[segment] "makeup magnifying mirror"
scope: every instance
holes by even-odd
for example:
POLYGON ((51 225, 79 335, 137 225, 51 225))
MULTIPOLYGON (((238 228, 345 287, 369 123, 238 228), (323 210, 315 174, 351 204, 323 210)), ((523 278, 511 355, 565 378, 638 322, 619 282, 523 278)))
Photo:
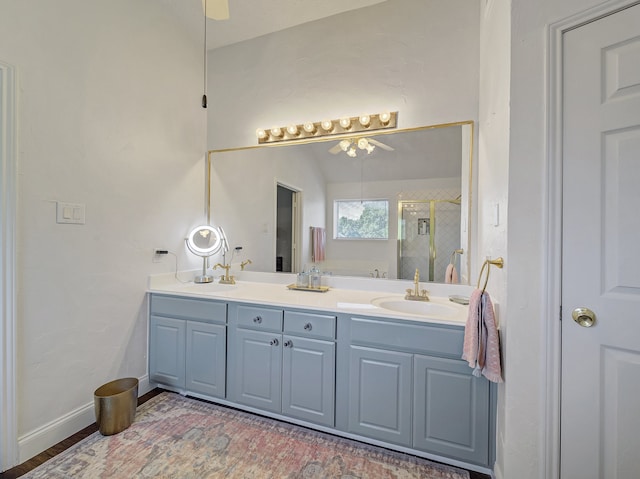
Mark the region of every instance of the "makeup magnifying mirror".
POLYGON ((187 247, 194 255, 199 256, 203 258, 203 265, 202 274, 195 276, 194 283, 211 283, 214 279, 212 275, 206 275, 207 263, 207 258, 217 253, 224 245, 224 235, 219 228, 208 225, 201 225, 194 228, 185 239, 187 247))

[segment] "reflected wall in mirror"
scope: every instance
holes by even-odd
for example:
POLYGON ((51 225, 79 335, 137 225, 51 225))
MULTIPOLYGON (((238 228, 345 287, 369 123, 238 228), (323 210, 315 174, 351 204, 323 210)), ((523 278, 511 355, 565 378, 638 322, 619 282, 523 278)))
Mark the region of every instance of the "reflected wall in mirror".
POLYGON ((358 137, 341 136, 304 143, 292 142, 209 152, 211 213, 214 223, 224 225, 231 248, 242 247, 242 254, 253 259, 252 270, 298 272, 317 266, 321 271, 335 275, 413 280, 416 267, 420 270, 421 281, 445 282, 445 273, 450 262, 454 263, 461 284, 469 284, 472 191, 471 187, 472 165, 473 121, 367 134, 366 138, 375 148, 357 148, 358 137), (349 148, 340 147, 340 142, 346 138, 356 143, 356 156, 348 156, 349 148), (373 208, 387 201, 386 212, 373 208), (366 233, 375 226, 375 234, 366 233), (353 205, 353 211, 343 209, 353 205), (461 249, 464 254, 453 254, 461 249))

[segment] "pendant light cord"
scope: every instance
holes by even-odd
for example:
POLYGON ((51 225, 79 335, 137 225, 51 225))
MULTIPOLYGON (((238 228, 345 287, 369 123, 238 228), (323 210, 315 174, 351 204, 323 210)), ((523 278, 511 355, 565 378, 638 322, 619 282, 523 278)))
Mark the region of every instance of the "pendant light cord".
POLYGON ((209 1, 205 0, 204 28, 203 63, 203 86, 202 107, 207 109, 207 5, 209 1))

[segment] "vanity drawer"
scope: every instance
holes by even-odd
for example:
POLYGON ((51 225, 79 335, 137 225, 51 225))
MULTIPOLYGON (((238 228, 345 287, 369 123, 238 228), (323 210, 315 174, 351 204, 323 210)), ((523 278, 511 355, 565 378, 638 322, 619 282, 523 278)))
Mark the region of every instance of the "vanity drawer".
POLYGON ((282 332, 283 316, 283 311, 278 309, 271 309, 262 307, 238 306, 237 311, 237 326, 239 327, 263 330, 275 331, 282 332))
POLYGON ((398 350, 424 354, 460 358, 463 350, 464 332, 463 328, 417 324, 376 320, 367 318, 351 317, 351 342, 358 345, 386 347, 398 350))
POLYGON ((287 333, 311 337, 331 339, 335 339, 336 317, 327 315, 286 311, 284 315, 284 331, 287 333))
POLYGON ((227 307, 226 303, 217 302, 209 300, 204 300, 169 296, 155 295, 151 295, 151 302, 150 311, 152 315, 192 320, 204 322, 225 323, 227 315, 227 307))

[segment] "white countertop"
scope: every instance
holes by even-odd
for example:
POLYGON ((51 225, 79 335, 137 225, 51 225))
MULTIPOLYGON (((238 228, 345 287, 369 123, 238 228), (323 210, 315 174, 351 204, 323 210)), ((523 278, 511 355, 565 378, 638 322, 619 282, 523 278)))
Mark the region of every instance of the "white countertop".
MULTIPOLYGON (((326 292, 289 290, 286 285, 295 283, 295 275, 279 273, 275 274, 266 273, 242 272, 236 276, 236 285, 223 285, 218 283, 198 284, 180 281, 172 274, 150 276, 148 292, 199 298, 208 298, 234 302, 247 302, 270 306, 319 310, 336 313, 348 313, 433 323, 465 326, 469 308, 449 301, 449 295, 469 296, 473 288, 469 286, 420 283, 421 289, 426 287, 429 291, 430 301, 422 305, 406 303, 423 303, 404 300, 405 289, 414 285, 407 281, 361 278, 323 278, 323 284, 331 288, 326 292), (426 314, 417 314, 389 309, 378 306, 383 301, 396 302, 395 306, 402 308, 406 307, 429 308, 434 310, 426 314)), ((194 277, 188 273, 180 273, 179 277, 194 277)))

